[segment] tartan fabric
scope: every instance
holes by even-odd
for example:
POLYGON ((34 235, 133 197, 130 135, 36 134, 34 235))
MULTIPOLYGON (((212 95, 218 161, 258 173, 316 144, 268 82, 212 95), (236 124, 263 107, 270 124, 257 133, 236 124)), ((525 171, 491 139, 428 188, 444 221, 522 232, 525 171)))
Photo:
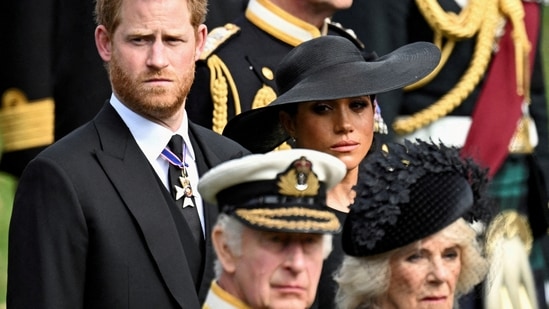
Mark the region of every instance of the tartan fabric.
POLYGON ((526 202, 528 190, 527 181, 528 183, 528 171, 527 164, 522 156, 510 156, 504 163, 492 180, 489 189, 489 194, 496 199, 501 211, 506 210, 517 210, 524 215, 527 212, 526 207, 526 202))

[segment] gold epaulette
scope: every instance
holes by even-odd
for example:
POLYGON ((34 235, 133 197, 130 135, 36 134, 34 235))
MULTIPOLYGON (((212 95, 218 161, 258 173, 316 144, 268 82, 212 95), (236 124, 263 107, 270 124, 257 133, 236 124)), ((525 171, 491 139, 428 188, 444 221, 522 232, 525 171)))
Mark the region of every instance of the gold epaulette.
POLYGON ((223 27, 217 27, 212 30, 208 35, 206 40, 204 49, 201 54, 200 59, 203 60, 207 59, 214 50, 215 50, 235 34, 239 32, 240 28, 234 24, 230 23, 226 23, 223 27))
POLYGON ((8 152, 49 145, 54 142, 54 100, 51 98, 46 98, 29 102, 22 90, 11 88, 5 91, 2 96, 2 105, 0 109, 0 133, 2 137, 4 145, 4 152, 8 152))

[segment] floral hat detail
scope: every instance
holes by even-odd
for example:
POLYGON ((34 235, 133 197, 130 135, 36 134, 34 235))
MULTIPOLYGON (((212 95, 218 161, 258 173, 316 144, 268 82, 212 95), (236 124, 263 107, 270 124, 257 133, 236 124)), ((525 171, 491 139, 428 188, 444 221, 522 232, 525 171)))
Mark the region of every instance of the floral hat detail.
POLYGON ((368 256, 383 253, 412 243, 440 231, 461 217, 472 223, 479 222, 488 223, 493 214, 491 201, 487 198, 485 192, 488 181, 487 170, 482 168, 471 159, 460 157, 458 148, 417 140, 413 142, 406 139, 403 144, 389 143, 383 150, 373 153, 366 158, 360 168, 359 182, 355 188, 357 195, 348 215, 343 228, 343 250, 350 256, 368 256))

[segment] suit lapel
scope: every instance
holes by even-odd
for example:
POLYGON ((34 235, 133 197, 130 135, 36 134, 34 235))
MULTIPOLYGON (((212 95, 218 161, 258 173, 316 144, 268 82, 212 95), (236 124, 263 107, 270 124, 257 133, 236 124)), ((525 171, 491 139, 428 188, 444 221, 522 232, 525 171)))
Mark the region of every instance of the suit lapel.
MULTIPOLYGON (((199 290, 199 296, 201 300, 205 299, 211 283, 215 276, 214 271, 215 252, 211 240, 211 231, 216 221, 219 212, 217 206, 203 201, 206 234, 205 241, 205 263, 204 272, 199 290)), ((222 161, 216 154, 215 152, 211 151, 207 144, 203 143, 206 139, 201 137, 194 129, 194 124, 190 123, 189 126, 189 136, 195 152, 197 167, 200 177, 212 167, 222 161)))
POLYGON ((145 241, 168 288, 182 308, 200 308, 199 302, 194 289, 188 289, 194 286, 184 251, 192 248, 183 248, 174 222, 161 188, 156 181, 156 175, 127 128, 114 109, 108 103, 94 120, 103 148, 96 151, 97 158, 118 191, 126 206, 137 222, 144 236, 145 241))

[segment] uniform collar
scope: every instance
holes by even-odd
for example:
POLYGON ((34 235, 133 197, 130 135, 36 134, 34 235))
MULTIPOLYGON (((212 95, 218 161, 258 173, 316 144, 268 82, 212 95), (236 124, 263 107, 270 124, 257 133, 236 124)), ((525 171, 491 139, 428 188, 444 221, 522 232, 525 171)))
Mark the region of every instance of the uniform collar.
POLYGON ((214 281, 213 281, 202 309, 252 309, 252 308, 243 303, 243 302, 227 292, 222 288, 214 281))
POLYGON ((293 16, 272 3, 268 0, 250 0, 246 10, 245 15, 248 20, 259 28, 268 33, 272 36, 292 46, 296 46, 303 42, 326 34, 329 21, 329 18, 325 21, 322 32, 315 26, 293 16))

